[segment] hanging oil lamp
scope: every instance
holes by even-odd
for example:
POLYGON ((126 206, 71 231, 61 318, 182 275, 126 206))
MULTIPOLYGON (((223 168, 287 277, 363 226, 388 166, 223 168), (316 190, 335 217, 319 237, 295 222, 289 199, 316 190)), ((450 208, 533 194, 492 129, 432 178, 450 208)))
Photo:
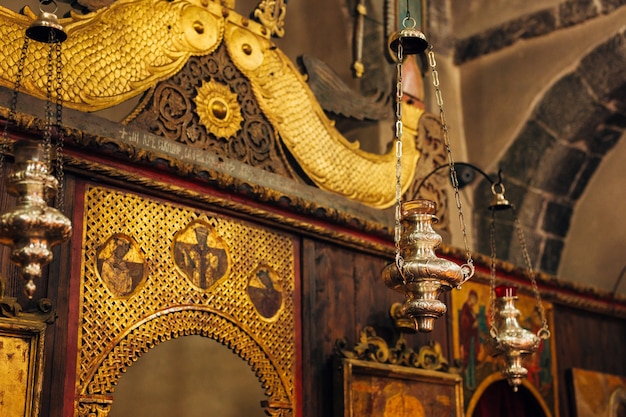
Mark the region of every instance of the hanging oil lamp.
POLYGON ((383 269, 383 280, 388 287, 403 294, 405 298, 402 309, 407 316, 414 319, 417 330, 421 332, 429 332, 433 330, 435 320, 444 314, 447 309, 445 304, 438 298, 444 292, 460 285, 465 279, 461 267, 454 262, 436 256, 435 250, 442 242, 442 237, 432 228, 433 222, 437 222, 436 211, 436 202, 424 199, 419 199, 402 203, 402 235, 399 243, 401 264, 391 263, 383 269))
POLYGON ((439 300, 439 296, 446 291, 459 286, 474 274, 473 262, 467 246, 467 237, 458 195, 458 184, 443 112, 443 104, 434 54, 430 49, 429 55, 445 143, 448 153, 448 161, 455 191, 468 259, 467 263, 461 266, 437 256, 434 251, 442 243, 442 239, 431 226, 436 220, 436 202, 424 199, 402 202, 401 176, 402 144, 402 102, 403 98, 402 69, 404 54, 413 54, 424 53, 429 46, 423 33, 416 29, 416 21, 410 17, 407 1, 407 15, 403 22, 404 28, 391 38, 389 47, 396 55, 396 76, 395 149, 396 153, 395 222, 394 228, 395 260, 384 268, 382 274, 383 280, 388 287, 404 295, 405 299, 401 311, 414 322, 416 330, 423 332, 429 332, 433 330, 435 320, 444 314, 447 309, 444 303, 439 300))
MULTIPOLYGON (((48 200, 56 195, 58 205, 62 208, 62 199, 60 181, 51 174, 51 162, 53 154, 57 161, 57 176, 62 179, 62 159, 61 155, 62 141, 57 128, 57 143, 53 149, 51 141, 53 133, 52 90, 56 91, 56 126, 60 128, 61 122, 61 50, 60 45, 67 37, 54 13, 42 12, 40 16, 27 30, 11 102, 11 107, 2 137, 2 151, 0 157, 0 170, 10 143, 7 131, 8 125, 15 120, 18 93, 29 39, 39 42, 49 44, 47 84, 47 96, 43 140, 21 139, 13 143, 14 169, 6 180, 8 193, 16 198, 16 206, 0 215, 0 243, 9 246, 11 250, 10 258, 18 267, 23 278, 26 282, 24 287, 27 297, 32 298, 36 289, 35 281, 42 277, 43 267, 51 261, 53 256, 51 247, 69 238, 71 231, 71 223, 59 209, 48 206, 48 200)), ((52 5, 56 8, 56 2, 49 1, 41 5, 52 5)))
POLYGON ((26 280, 25 293, 31 299, 36 289, 35 280, 41 278, 42 272, 42 267, 51 261, 53 256, 51 247, 69 238, 71 231, 70 221, 57 209, 47 205, 46 200, 54 195, 57 190, 58 185, 57 179, 48 173, 48 168, 44 155, 44 148, 41 143, 29 140, 21 140, 14 145, 15 163, 15 168, 13 172, 7 179, 7 191, 18 199, 15 207, 0 215, 0 243, 11 247, 10 259, 19 267, 22 277, 26 280))
POLYGON ((546 317, 529 256, 524 234, 516 214, 515 206, 508 201, 504 195, 504 187, 500 181, 493 183, 491 188, 494 198, 489 207, 492 213, 490 227, 491 264, 490 269, 491 304, 490 315, 490 335, 496 351, 496 356, 504 356, 504 367, 501 372, 515 392, 529 372, 523 365, 523 358, 537 351, 542 340, 547 340, 550 336, 546 317), (518 319, 521 313, 514 303, 518 300, 516 287, 504 285, 496 286, 496 261, 495 212, 508 209, 513 210, 515 226, 535 298, 536 302, 536 308, 543 324, 536 334, 522 327, 519 323, 518 319))
POLYGON ((518 299, 515 287, 502 285, 495 288, 497 314, 496 325, 491 328, 491 335, 495 343, 496 354, 504 356, 505 362, 505 366, 502 370, 502 374, 516 392, 519 386, 527 375, 528 371, 523 365, 522 361, 524 356, 536 352, 539 346, 540 339, 537 335, 519 325, 518 318, 521 313, 516 307, 515 302, 518 299))

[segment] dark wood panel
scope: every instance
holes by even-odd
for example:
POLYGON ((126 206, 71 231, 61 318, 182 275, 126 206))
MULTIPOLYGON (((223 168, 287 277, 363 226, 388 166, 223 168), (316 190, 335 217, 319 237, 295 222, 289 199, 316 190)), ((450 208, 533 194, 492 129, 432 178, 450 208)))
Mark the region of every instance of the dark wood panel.
POLYGON ((554 335, 556 344, 558 373, 560 413, 561 417, 575 416, 570 389, 569 371, 573 368, 579 368, 617 375, 626 376, 626 321, 604 315, 592 313, 567 307, 556 305, 554 315, 554 335))
POLYGON ((303 374, 303 416, 315 416, 332 415, 332 375, 329 361, 335 340, 355 333, 355 319, 354 312, 355 298, 353 276, 353 256, 349 251, 336 247, 305 239, 302 246, 302 288, 303 294, 302 298, 303 374))
MULTIPOLYGON (((65 242, 54 250, 54 259, 50 266, 47 282, 47 296, 56 310, 57 317, 54 323, 48 326, 46 337, 46 346, 52 346, 46 349, 44 379, 50 382, 43 385, 41 416, 62 417, 64 394, 64 380, 66 365, 69 331, 68 331, 70 319, 69 315, 70 299, 69 289, 70 285, 72 263, 71 242, 65 242)), ((70 218, 73 211, 75 199, 74 176, 66 176, 65 193, 65 207, 64 214, 70 218)), ((73 229, 76 234, 78 225, 74 222, 73 229)))
MULTIPOLYGON (((332 363, 333 349, 337 339, 345 339, 351 348, 358 342, 360 331, 366 326, 372 326, 389 344, 394 343, 399 335, 389 315, 390 306, 394 303, 402 301, 402 296, 387 288, 382 280, 381 271, 389 260, 329 243, 305 239, 302 246, 302 304, 303 410, 304 416, 333 416, 332 363)), ((447 353, 447 319, 441 318, 431 334, 410 334, 405 337, 410 347, 418 348, 432 341, 438 341, 447 353)))

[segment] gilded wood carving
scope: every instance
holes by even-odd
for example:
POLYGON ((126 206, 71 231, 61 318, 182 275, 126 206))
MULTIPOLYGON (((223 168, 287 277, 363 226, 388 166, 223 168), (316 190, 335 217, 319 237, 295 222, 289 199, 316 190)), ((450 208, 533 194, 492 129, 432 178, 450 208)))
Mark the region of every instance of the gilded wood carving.
MULTIPOLYGON (((406 339, 401 335, 391 347, 386 340, 378 336, 372 327, 367 326, 360 332, 359 343, 351 349, 349 349, 345 340, 340 340, 336 341, 335 352, 339 355, 348 359, 355 359, 423 369, 438 371, 449 371, 449 365, 438 343, 434 343, 430 345, 423 346, 417 351, 407 345, 406 339)), ((399 304, 392 305, 392 311, 400 306, 399 304)))
POLYGON ((463 416, 463 401, 462 378, 454 372, 448 372, 449 366, 438 343, 421 347, 418 351, 408 347, 404 339, 401 335, 393 346, 377 335, 373 328, 368 326, 361 331, 359 343, 351 349, 347 348, 346 342, 342 340, 337 341, 335 351, 337 355, 335 366, 335 415, 343 417, 355 417, 362 416, 383 417, 436 416, 459 417, 463 416))
POLYGON ((76 412, 79 416, 97 415, 106 416, 114 404, 112 394, 124 370, 155 346, 170 339, 194 334, 212 338, 229 347, 251 366, 269 398, 265 407, 269 415, 290 416, 295 408, 295 361, 294 250, 291 237, 238 221, 164 202, 100 187, 88 187, 85 195, 83 268, 78 349, 76 412))
POLYGON ((280 143, 277 131, 260 109, 252 90, 250 82, 230 61, 226 48, 222 45, 214 53, 199 57, 191 57, 181 71, 169 79, 162 82, 144 96, 136 114, 126 119, 129 125, 184 144, 192 148, 205 150, 219 156, 241 161, 247 164, 288 177, 294 177, 280 143))
MULTIPOLYGON (((118 0, 110 6, 88 14, 61 20, 69 39, 63 45, 64 82, 67 87, 63 92, 63 105, 83 111, 94 111, 116 105, 156 87, 159 82, 174 77, 192 57, 208 56, 223 44, 233 65, 249 82, 249 92, 272 128, 261 125, 245 127, 242 131, 251 137, 246 146, 256 145, 254 138, 268 139, 270 135, 277 136, 295 160, 295 168, 320 188, 339 194, 375 207, 390 207, 395 200, 395 188, 388 183, 395 177, 396 161, 394 149, 383 155, 363 151, 357 142, 350 142, 334 127, 334 123, 327 117, 296 66, 270 40, 270 29, 212 1, 118 0)), ((223 89, 228 83, 190 85, 191 94, 179 97, 181 101, 197 99, 203 110, 195 113, 200 122, 194 128, 179 130, 176 139, 193 141, 199 137, 197 129, 217 120, 226 122, 222 129, 209 128, 213 134, 224 135, 237 131, 238 112, 246 108, 245 96, 230 86, 231 93, 237 94, 237 106, 227 91, 222 92, 222 101, 207 103, 206 89, 223 89)), ((0 8, 4 24, 0 26, 0 44, 8 58, 0 64, 0 84, 12 87, 25 28, 34 17, 31 12, 24 16, 0 8)), ((404 142, 402 172, 402 187, 405 192, 414 179, 415 166, 420 156, 417 146, 417 129, 423 110, 411 104, 403 103, 404 142)), ((24 67, 30 70, 23 77, 22 85, 27 93, 40 98, 45 97, 45 51, 33 44, 24 67)), ((224 136, 232 155, 246 151, 242 160, 258 157, 259 153, 248 157, 248 149, 224 136)), ((167 130, 183 129, 184 124, 176 124, 167 130)), ((268 146, 269 150, 280 156, 278 147, 268 146)), ((264 11, 273 11, 268 1, 264 11)))

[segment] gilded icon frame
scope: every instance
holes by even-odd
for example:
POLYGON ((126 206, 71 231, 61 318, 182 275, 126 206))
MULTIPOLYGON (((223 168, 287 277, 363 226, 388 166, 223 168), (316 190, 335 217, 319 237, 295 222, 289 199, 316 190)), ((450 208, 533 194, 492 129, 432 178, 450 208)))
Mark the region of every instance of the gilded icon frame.
POLYGON ((343 417, 357 417, 363 415, 374 417, 383 417, 389 415, 400 417, 415 415, 427 415, 437 417, 463 417, 462 378, 457 374, 361 360, 344 358, 337 359, 335 373, 335 415, 343 417))
POLYGON ((17 318, 8 318, 0 317, 0 375, 0 395, 4 399, 0 404, 0 415, 19 417, 39 417, 40 400, 43 378, 44 346, 46 323, 42 322, 17 318))

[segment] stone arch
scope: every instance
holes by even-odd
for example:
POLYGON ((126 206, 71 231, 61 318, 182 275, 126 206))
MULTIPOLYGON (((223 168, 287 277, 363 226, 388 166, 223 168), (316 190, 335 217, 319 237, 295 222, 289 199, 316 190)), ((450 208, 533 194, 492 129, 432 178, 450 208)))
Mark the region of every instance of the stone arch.
MULTIPOLYGON (((626 78, 623 70, 626 66, 626 27, 585 55, 574 70, 557 80, 547 91, 535 107, 525 124, 496 166, 505 173, 506 197, 516 206, 518 217, 523 228, 530 257, 534 262, 533 268, 553 275, 557 272, 562 252, 576 204, 605 155, 616 145, 626 130, 626 78)), ((496 214, 496 244, 499 258, 519 265, 523 264, 522 252, 516 235, 512 217, 496 214)), ((490 212, 476 212, 475 224, 479 252, 490 254, 489 239, 490 212)), ((491 201, 490 185, 485 179, 475 190, 475 201, 491 201)))
POLYGON ((112 401, 112 394, 122 373, 143 355, 158 344, 180 336, 199 335, 213 339, 223 344, 248 363, 259 380, 267 397, 266 414, 274 416, 293 416, 293 394, 290 389, 289 382, 285 381, 272 359, 271 354, 265 350, 263 344, 251 333, 240 327, 226 316, 211 308, 195 305, 173 307, 159 311, 136 323, 121 334, 109 350, 101 355, 99 363, 94 365, 78 400, 78 416, 86 416, 94 413, 104 416, 108 415, 112 401))

